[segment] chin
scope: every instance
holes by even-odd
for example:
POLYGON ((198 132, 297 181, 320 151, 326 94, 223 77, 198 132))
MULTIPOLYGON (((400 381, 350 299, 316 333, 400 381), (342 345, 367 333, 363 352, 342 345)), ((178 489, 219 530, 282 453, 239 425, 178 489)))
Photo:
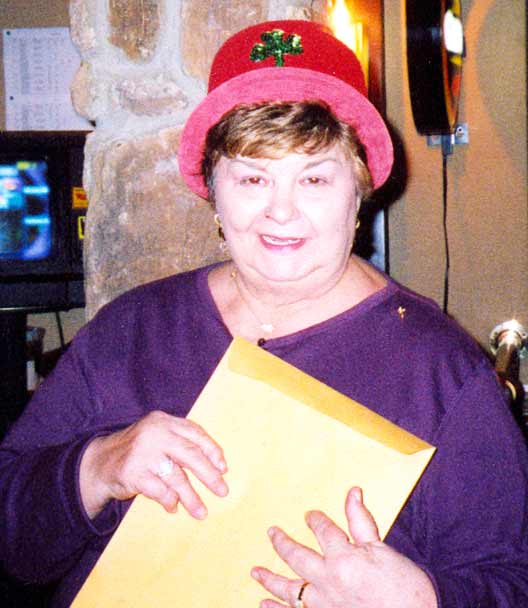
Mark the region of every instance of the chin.
POLYGON ((299 265, 290 265, 274 264, 276 265, 262 267, 256 266, 254 269, 264 280, 277 283, 286 283, 284 284, 300 282, 313 276, 317 269, 316 267, 299 267, 299 265))
POLYGON ((321 282, 334 275, 339 268, 341 260, 338 256, 328 256, 323 259, 319 256, 311 255, 284 255, 271 255, 267 252, 263 255, 259 255, 254 252, 252 256, 243 255, 242 250, 238 256, 236 251, 232 251, 234 264, 249 278, 253 277, 254 281, 288 285, 293 287, 295 283, 305 284, 321 282))

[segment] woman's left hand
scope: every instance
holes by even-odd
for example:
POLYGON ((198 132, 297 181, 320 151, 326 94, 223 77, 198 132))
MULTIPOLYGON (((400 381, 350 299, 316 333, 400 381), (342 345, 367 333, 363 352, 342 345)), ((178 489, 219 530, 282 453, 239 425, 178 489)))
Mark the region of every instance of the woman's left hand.
POLYGON ((360 488, 352 488, 347 496, 345 508, 352 543, 340 528, 322 512, 314 511, 307 514, 306 521, 316 538, 321 549, 321 554, 296 542, 278 528, 270 528, 269 535, 275 551, 301 579, 292 580, 273 573, 265 568, 260 567, 252 569, 252 576, 266 589, 281 601, 266 599, 261 604, 261 608, 282 608, 295 605, 302 585, 307 581, 299 606, 313 608, 436 608, 437 604, 434 588, 427 574, 413 562, 381 541, 374 519, 362 502, 362 494, 360 488))

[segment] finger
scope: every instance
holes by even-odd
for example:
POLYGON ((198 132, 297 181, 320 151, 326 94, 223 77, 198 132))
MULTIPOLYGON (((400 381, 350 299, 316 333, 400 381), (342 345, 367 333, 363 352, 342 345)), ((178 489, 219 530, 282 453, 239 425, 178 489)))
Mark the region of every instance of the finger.
POLYGON ((171 474, 162 480, 166 488, 178 496, 180 501, 183 506, 193 518, 203 520, 207 515, 207 508, 200 497, 191 484, 187 475, 183 469, 179 466, 175 466, 171 474))
POLYGON ((348 493, 345 504, 345 511, 348 522, 349 531, 353 540, 356 544, 379 541, 380 537, 377 525, 370 511, 364 506, 362 490, 357 487, 353 487, 348 493))
POLYGON ((251 576, 258 582, 268 591, 278 598, 289 604, 293 604, 299 593, 301 587, 305 581, 301 579, 290 579, 274 573, 266 568, 260 567, 252 568, 251 576))
POLYGON ((178 442, 170 446, 166 451, 171 460, 182 467, 184 467, 190 471, 209 489, 218 496, 226 496, 228 493, 228 487, 218 468, 216 468, 206 456, 198 445, 182 437, 180 437, 178 442))
POLYGON ((342 551, 349 543, 348 535, 332 521, 327 515, 320 511, 312 511, 306 514, 306 522, 315 535, 321 549, 325 555, 338 551, 342 551))
POLYGON ((222 473, 227 472, 227 465, 223 451, 219 444, 211 438, 201 426, 189 419, 173 418, 173 424, 171 428, 172 432, 185 438, 191 442, 199 446, 202 451, 214 466, 222 473))
POLYGON ((286 608, 290 606, 289 604, 283 604, 271 599, 265 599, 267 600, 263 600, 260 604, 260 608, 286 608))
POLYGON ((273 527, 268 530, 268 534, 272 543, 274 549, 284 562, 300 577, 307 580, 316 580, 321 574, 324 564, 323 557, 315 551, 295 541, 279 528, 273 527))
POLYGON ((172 513, 176 512, 179 499, 178 494, 173 489, 169 487, 160 479, 155 475, 149 475, 144 481, 139 492, 148 498, 157 502, 164 507, 167 512, 172 513))

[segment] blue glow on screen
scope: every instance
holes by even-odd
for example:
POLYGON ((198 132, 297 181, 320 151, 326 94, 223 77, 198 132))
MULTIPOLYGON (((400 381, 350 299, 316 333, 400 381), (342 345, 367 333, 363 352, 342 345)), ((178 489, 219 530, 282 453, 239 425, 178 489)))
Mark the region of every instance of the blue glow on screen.
POLYGON ((0 164, 0 260, 16 260, 27 261, 44 259, 50 255, 52 244, 52 224, 50 210, 50 189, 48 181, 48 169, 46 161, 27 161, 21 160, 10 164, 0 164))

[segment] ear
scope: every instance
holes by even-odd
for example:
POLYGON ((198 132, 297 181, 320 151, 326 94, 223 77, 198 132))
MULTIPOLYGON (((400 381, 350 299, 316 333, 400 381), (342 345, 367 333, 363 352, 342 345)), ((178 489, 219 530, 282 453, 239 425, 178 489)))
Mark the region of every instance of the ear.
POLYGON ((356 208, 357 214, 359 214, 361 205, 363 200, 361 196, 358 193, 356 196, 356 208))

